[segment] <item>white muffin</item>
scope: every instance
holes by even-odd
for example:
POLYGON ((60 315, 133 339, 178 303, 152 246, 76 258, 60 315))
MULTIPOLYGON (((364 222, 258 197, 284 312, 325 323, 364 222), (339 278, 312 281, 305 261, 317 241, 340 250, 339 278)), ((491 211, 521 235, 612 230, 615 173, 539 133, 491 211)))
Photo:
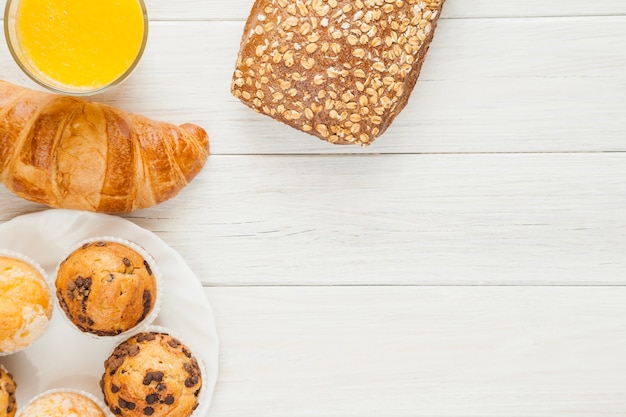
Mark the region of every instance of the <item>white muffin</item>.
POLYGON ((7 252, 0 252, 0 318, 0 356, 20 351, 28 346, 41 336, 48 328, 52 313, 52 303, 50 291, 45 277, 45 273, 38 265, 24 257, 7 252))
POLYGON ((19 412, 18 417, 107 417, 101 404, 91 395, 84 392, 69 389, 67 390, 60 389, 45 392, 36 397, 19 412))

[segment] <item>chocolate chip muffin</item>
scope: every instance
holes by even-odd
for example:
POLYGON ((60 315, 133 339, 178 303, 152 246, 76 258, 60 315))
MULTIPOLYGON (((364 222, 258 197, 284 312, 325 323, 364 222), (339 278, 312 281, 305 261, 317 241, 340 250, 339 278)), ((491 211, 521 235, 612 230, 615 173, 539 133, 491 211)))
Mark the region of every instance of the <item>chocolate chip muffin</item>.
POLYGON ((154 311, 157 300, 157 279, 155 275, 153 262, 147 254, 140 253, 140 249, 129 242, 102 240, 95 240, 84 244, 74 251, 59 265, 55 283, 58 302, 68 319, 80 330, 98 336, 114 336, 129 330, 144 322, 154 311))
POLYGON ((20 411, 19 417, 106 417, 103 409, 90 394, 74 390, 52 390, 43 393, 31 401, 24 409, 20 411))
POLYGON ((27 347, 37 339, 47 330, 52 313, 52 304, 50 290, 45 278, 45 272, 33 262, 22 259, 16 254, 10 254, 0 254, 0 355, 5 355, 19 351, 27 347))
POLYGON ((7 372, 1 365, 0 368, 0 417, 11 417, 15 416, 17 407, 15 391, 16 393, 16 384, 11 374, 7 372))
POLYGON ((105 369, 100 382, 106 404, 114 414, 125 417, 146 416, 158 416, 189 417, 199 404, 199 396, 202 386, 202 375, 198 361, 187 346, 167 333, 150 331, 140 333, 119 344, 105 362, 105 369))

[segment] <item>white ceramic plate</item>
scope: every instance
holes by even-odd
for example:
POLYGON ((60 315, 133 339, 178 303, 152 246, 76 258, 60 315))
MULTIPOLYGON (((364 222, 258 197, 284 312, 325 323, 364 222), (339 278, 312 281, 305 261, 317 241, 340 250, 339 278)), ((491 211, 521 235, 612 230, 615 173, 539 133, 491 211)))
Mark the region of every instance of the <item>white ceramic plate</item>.
MULTIPOLYGON (((200 282, 179 254, 172 249, 154 234, 121 217, 70 210, 48 210, 42 212, 20 216, 0 226, 0 248, 20 252, 38 262, 48 274, 49 281, 53 284, 56 266, 76 243, 87 238, 101 236, 115 236, 135 242, 147 250, 154 258, 163 275, 163 300, 161 310, 153 324, 168 328, 182 339, 205 363, 206 373, 203 385, 203 400, 193 416, 207 416, 218 373, 218 339, 212 310, 205 296, 200 282)), ((23 351, 7 356, 0 357, 0 363, 12 373, 18 385, 17 395, 18 407, 25 405, 33 397, 46 390, 56 388, 68 388, 81 389, 102 398, 99 383, 103 370, 103 362, 118 341, 97 339, 71 328, 56 305, 49 328, 43 336, 23 351)))

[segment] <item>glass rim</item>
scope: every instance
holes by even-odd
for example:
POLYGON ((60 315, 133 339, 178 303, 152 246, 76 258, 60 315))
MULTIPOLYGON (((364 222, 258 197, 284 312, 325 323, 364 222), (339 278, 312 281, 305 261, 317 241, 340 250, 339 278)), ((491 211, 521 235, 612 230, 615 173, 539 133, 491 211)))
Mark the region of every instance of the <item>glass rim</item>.
POLYGON ((4 20, 3 24, 6 43, 13 59, 24 74, 37 84, 55 93, 76 96, 87 96, 101 93, 119 84, 128 78, 138 65, 142 57, 148 42, 149 22, 147 8, 144 0, 135 0, 140 5, 143 21, 143 35, 139 49, 132 63, 123 73, 107 84, 95 88, 75 87, 65 85, 59 82, 54 83, 47 80, 54 80, 50 77, 39 75, 25 64, 20 56, 20 46, 15 34, 15 14, 17 6, 21 0, 7 0, 3 16, 4 20))

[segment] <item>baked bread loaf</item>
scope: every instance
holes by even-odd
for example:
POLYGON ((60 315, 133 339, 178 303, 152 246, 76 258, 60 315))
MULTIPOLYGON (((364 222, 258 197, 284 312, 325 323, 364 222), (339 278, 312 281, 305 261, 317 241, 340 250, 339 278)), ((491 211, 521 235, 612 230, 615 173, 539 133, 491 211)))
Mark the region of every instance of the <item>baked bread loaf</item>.
POLYGON ((16 384, 11 374, 9 373, 0 365, 0 417, 11 417, 15 416, 17 408, 16 395, 16 384))
POLYGON ((331 143, 368 145, 384 132, 406 104, 417 80, 420 70, 433 36, 444 0, 256 0, 245 25, 231 86, 232 94, 254 110, 331 143))
POLYGON ((154 309, 157 301, 157 280, 154 273, 154 266, 137 251, 125 244, 109 241, 98 241, 85 244, 71 253, 59 266, 55 282, 57 299, 61 308, 69 320, 81 331, 100 336, 113 336, 129 330, 143 322, 154 309))
POLYGON ((0 254, 0 355, 4 355, 17 352, 27 347, 42 335, 48 328, 52 313, 52 303, 50 291, 43 272, 32 264, 16 257, 0 254))
POLYGON ((85 393, 75 390, 64 390, 51 390, 43 393, 31 401, 24 409, 20 411, 19 417, 106 417, 103 409, 90 394, 85 393))
POLYGON ((197 360, 187 346, 167 333, 150 331, 140 333, 119 344, 105 362, 103 375, 100 383, 106 404, 115 415, 126 417, 152 416, 187 417, 198 407, 198 399, 202 386, 202 374, 197 360))
POLYGON ((131 114, 109 106, 81 99, 32 90, 0 81, 0 181, 17 196, 53 207, 112 213, 125 213, 157 204, 172 198, 196 176, 203 166, 209 154, 208 136, 201 127, 191 124, 175 125, 151 120, 141 115, 131 114))

